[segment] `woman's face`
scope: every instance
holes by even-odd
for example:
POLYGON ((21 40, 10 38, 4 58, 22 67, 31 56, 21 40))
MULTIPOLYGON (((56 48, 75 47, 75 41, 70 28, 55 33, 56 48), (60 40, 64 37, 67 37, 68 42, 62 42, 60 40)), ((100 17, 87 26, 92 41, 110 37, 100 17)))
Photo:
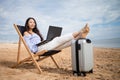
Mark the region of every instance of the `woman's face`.
POLYGON ((32 19, 31 18, 28 22, 28 25, 30 29, 34 29, 35 27, 35 21, 32 19))

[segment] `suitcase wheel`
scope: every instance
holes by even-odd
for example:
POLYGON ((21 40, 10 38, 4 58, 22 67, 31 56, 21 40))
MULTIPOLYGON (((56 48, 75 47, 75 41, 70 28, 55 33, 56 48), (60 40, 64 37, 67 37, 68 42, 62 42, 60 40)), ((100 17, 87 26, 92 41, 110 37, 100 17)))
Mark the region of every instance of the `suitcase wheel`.
POLYGON ((82 72, 81 75, 82 76, 86 76, 86 72, 82 72))
POLYGON ((89 73, 93 73, 93 69, 92 68, 89 72, 89 73))
POLYGON ((86 76, 86 72, 78 72, 80 73, 73 72, 73 75, 76 76, 81 76, 85 77, 86 76))
POLYGON ((73 75, 76 76, 81 76, 81 73, 74 73, 73 71, 73 75))

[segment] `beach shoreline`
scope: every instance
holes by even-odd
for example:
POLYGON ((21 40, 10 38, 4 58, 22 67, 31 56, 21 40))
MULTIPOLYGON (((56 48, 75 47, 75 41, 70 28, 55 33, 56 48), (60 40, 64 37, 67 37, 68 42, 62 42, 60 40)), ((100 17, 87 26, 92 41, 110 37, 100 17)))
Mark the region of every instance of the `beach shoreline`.
MULTIPOLYGON (((61 69, 56 68, 56 67, 53 62, 52 62, 50 58, 47 59, 40 62, 43 73, 39 74, 35 66, 31 64, 27 63, 25 63, 21 65, 16 68, 12 68, 10 67, 16 63, 17 54, 18 46, 18 44, 16 43, 0 43, 0 76, 0 80, 24 80, 22 79, 27 80, 119 80, 120 78, 120 48, 105 48, 95 47, 93 48, 94 54, 94 64, 93 73, 91 74, 87 74, 87 76, 85 77, 77 77, 72 75, 71 60, 71 48, 69 47, 65 49, 64 49, 58 54, 54 55, 54 57, 59 64, 59 65, 61 69)), ((27 56, 28 56, 28 54, 24 46, 22 44, 21 53, 21 59, 27 56)))

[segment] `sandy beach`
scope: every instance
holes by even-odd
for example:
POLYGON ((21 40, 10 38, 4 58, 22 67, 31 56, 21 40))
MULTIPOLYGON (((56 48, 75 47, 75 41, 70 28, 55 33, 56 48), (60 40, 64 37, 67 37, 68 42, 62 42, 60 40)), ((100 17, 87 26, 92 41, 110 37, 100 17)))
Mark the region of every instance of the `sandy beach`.
MULTIPOLYGON (((84 77, 78 76, 80 77, 74 76, 72 75, 71 58, 71 48, 69 47, 63 50, 58 54, 54 55, 54 57, 58 63, 60 67, 60 69, 56 68, 55 64, 54 64, 50 58, 48 58, 40 62, 41 67, 43 71, 41 74, 38 74, 38 71, 34 65, 35 64, 25 63, 20 65, 16 68, 12 68, 10 67, 16 63, 17 53, 17 49, 18 45, 15 43, 0 43, 0 80, 120 80, 120 48, 114 49, 116 48, 95 48, 94 46, 94 64, 93 73, 87 74, 86 77, 84 77)), ((23 45, 22 44, 21 55, 21 59, 28 55, 28 54, 25 49, 23 45)))

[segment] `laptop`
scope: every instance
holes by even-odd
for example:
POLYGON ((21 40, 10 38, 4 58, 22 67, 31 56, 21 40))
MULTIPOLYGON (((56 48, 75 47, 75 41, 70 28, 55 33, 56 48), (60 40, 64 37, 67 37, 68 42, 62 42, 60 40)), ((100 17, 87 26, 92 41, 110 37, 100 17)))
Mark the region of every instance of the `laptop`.
POLYGON ((45 40, 40 43, 36 45, 39 46, 44 44, 47 43, 52 40, 56 37, 62 36, 61 35, 62 31, 62 27, 54 26, 49 26, 48 32, 47 35, 46 40, 45 40))

